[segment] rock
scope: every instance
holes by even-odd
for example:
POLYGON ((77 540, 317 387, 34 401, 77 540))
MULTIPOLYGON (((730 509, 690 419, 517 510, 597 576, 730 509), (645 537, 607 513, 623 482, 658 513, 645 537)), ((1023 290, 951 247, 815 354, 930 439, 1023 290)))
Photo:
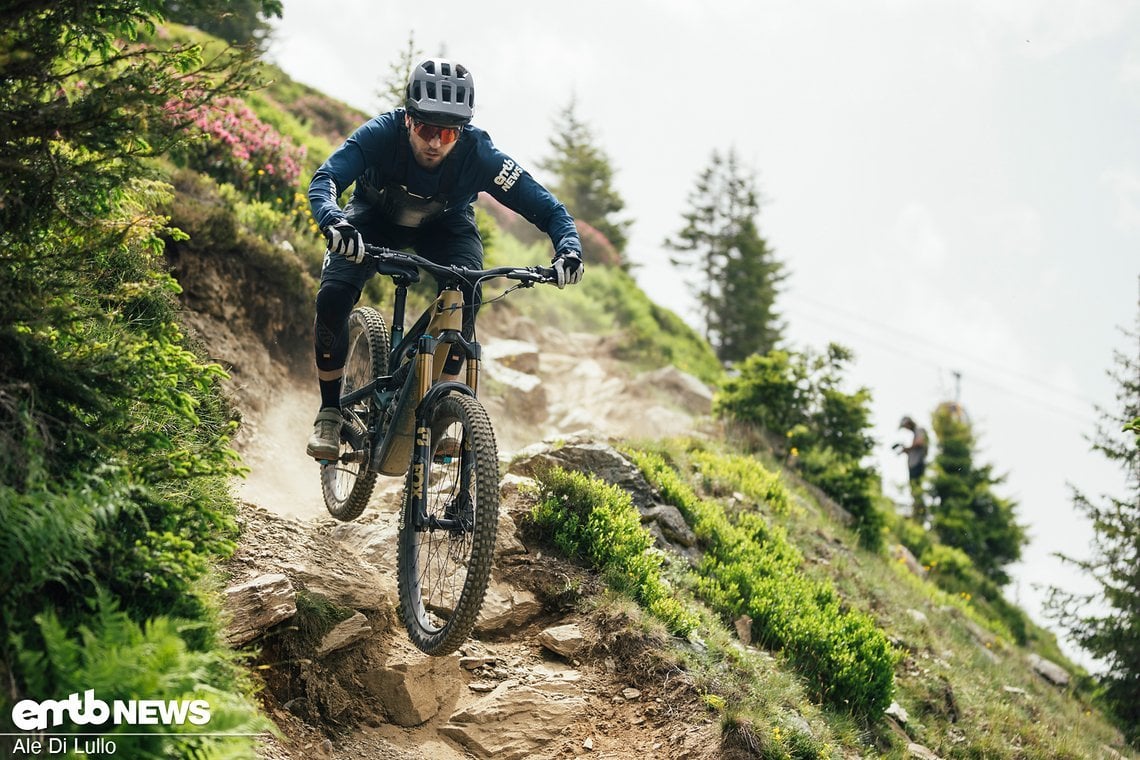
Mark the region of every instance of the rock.
POLYGON ((568 624, 545 629, 538 635, 538 643, 550 650, 568 659, 572 659, 579 655, 588 645, 580 627, 576 624, 568 624))
POLYGON ((516 522, 506 510, 500 510, 496 536, 496 557, 505 557, 527 553, 526 547, 520 539, 516 522))
POLYGON ((366 616, 357 611, 353 616, 336 625, 322 640, 316 651, 317 656, 321 657, 354 644, 367 638, 372 635, 373 630, 366 616))
POLYGON ((521 451, 509 468, 510 473, 532 477, 544 468, 556 466, 593 475, 628 492, 634 504, 640 511, 655 503, 653 490, 636 466, 611 446, 586 440, 572 439, 559 446, 546 442, 529 447, 521 451))
POLYGON ((587 700, 575 694, 577 686, 559 681, 543 681, 523 686, 513 679, 503 682, 489 694, 453 714, 448 723, 440 728, 441 733, 457 742, 477 757, 501 760, 517 760, 539 756, 541 749, 560 737, 588 705, 587 700))
POLYGON ((640 374, 636 381, 641 384, 665 393, 687 412, 693 415, 700 416, 710 414, 712 407, 713 392, 699 379, 672 366, 640 374))
POLYGON ((494 665, 496 661, 495 656, 485 655, 480 656, 462 656, 459 661, 460 667, 469 671, 476 670, 483 667, 494 665))
POLYGON ((752 643, 752 618, 747 615, 743 615, 734 622, 735 630, 740 641, 747 646, 752 643))
POLYGON ((908 722, 909 718, 907 711, 896 702, 893 701, 889 707, 885 710, 885 714, 896 719, 901 724, 905 726, 908 722))
POLYGON ((381 667, 362 675, 361 681, 366 690, 378 699, 391 722, 400 726, 409 727, 421 725, 437 715, 442 705, 453 699, 464 685, 457 656, 433 657, 422 654, 408 645, 404 649, 398 649, 381 667))
POLYGON ((272 626, 296 615, 296 591, 287 576, 277 573, 262 575, 247 582, 226 589, 224 607, 230 618, 226 631, 226 641, 233 646, 240 646, 258 637, 272 626))
POLYGON ((1029 654, 1028 660, 1033 670, 1043 677, 1044 679, 1057 686, 1067 686, 1070 680, 1070 674, 1061 666, 1036 654, 1029 654))
POLYGON ((915 743, 911 743, 907 746, 906 757, 911 758, 917 758, 920 760, 941 760, 940 757, 924 746, 915 743))
POLYGON ((685 548, 696 547, 697 537, 677 508, 671 505, 657 504, 641 510, 641 519, 643 523, 652 521, 657 523, 660 528, 662 536, 671 544, 675 544, 685 548))
POLYGON ((895 544, 890 546, 890 554, 893 559, 902 564, 914 575, 921 578, 925 578, 927 574, 927 570, 919 562, 908 548, 902 544, 895 544))
POLYGON ((541 613, 541 605, 532 592, 517 589, 492 578, 481 609, 480 615, 475 627, 476 633, 496 632, 515 629, 523 626, 530 622, 541 613))
POLYGON ((507 339, 497 339, 483 344, 482 349, 482 354, 484 361, 489 361, 518 372, 530 375, 536 375, 540 368, 540 354, 537 345, 527 341, 507 339))
POLYGON ((513 368, 508 365, 487 357, 487 353, 485 348, 482 366, 486 380, 506 386, 505 394, 510 400, 510 409, 512 417, 530 424, 540 423, 546 419, 549 413, 546 389, 538 376, 513 368))

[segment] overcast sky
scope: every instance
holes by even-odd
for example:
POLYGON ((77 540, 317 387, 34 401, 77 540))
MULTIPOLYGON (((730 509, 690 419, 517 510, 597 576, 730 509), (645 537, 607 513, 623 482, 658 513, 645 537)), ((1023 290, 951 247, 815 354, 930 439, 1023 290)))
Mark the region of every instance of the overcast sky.
POLYGON ((1091 533, 1073 512, 1067 483, 1092 493, 1126 494, 1123 474, 1087 451, 1097 404, 1114 408, 1115 385, 1106 377, 1114 351, 1138 351, 1117 328, 1136 324, 1140 284, 1140 4, 1123 0, 867 0, 863 1, 633 0, 570 3, 349 1, 286 0, 269 56, 292 76, 369 113, 377 108, 380 84, 412 33, 426 55, 444 54, 470 68, 476 80, 476 120, 505 152, 532 169, 546 155, 557 115, 572 97, 616 170, 615 184, 634 223, 628 253, 649 296, 689 317, 689 286, 670 268, 663 240, 679 231, 695 180, 714 152, 735 149, 764 195, 759 229, 791 273, 780 299, 791 347, 820 349, 833 339, 856 350, 851 381, 870 388, 887 492, 901 500, 906 466, 890 450, 901 414, 911 414, 928 427, 932 409, 958 391, 980 437, 980 460, 1009 475, 997 492, 1016 500, 1033 539, 1009 592, 1040 620, 1038 582, 1085 588, 1050 556, 1057 551, 1083 555, 1091 533))

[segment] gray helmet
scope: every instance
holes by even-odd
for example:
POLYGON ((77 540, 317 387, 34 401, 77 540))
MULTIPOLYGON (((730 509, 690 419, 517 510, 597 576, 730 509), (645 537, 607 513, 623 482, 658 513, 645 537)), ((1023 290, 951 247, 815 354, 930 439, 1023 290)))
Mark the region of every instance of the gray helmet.
POLYGON ((406 89, 406 109, 412 117, 423 122, 440 126, 463 126, 471 120, 474 101, 474 84, 472 75, 465 67, 442 58, 431 58, 415 66, 406 89))

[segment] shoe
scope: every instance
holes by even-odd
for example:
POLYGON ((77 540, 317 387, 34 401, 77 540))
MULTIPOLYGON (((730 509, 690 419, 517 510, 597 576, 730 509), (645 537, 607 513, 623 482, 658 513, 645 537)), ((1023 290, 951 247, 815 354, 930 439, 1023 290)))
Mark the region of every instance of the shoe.
POLYGON ((436 461, 446 461, 459 456, 461 448, 461 441, 451 436, 445 436, 439 443, 435 450, 433 459, 436 461))
POLYGON ((321 461, 332 461, 338 459, 340 452, 340 433, 342 422, 342 416, 338 408, 324 408, 318 413, 314 425, 314 431, 308 442, 306 451, 309 456, 321 461))

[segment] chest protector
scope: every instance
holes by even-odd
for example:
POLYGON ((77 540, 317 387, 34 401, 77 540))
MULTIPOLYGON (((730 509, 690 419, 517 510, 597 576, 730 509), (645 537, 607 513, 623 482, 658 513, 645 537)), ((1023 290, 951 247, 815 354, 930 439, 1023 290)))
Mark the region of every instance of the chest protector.
POLYGON ((384 180, 376 168, 370 168, 357 180, 357 192, 360 193, 372 212, 401 227, 416 228, 440 218, 449 208, 448 195, 453 191, 460 162, 454 151, 444 160, 436 193, 430 196, 423 196, 410 192, 406 184, 409 162, 412 158, 407 129, 401 124, 397 142, 396 159, 392 178, 384 180))

